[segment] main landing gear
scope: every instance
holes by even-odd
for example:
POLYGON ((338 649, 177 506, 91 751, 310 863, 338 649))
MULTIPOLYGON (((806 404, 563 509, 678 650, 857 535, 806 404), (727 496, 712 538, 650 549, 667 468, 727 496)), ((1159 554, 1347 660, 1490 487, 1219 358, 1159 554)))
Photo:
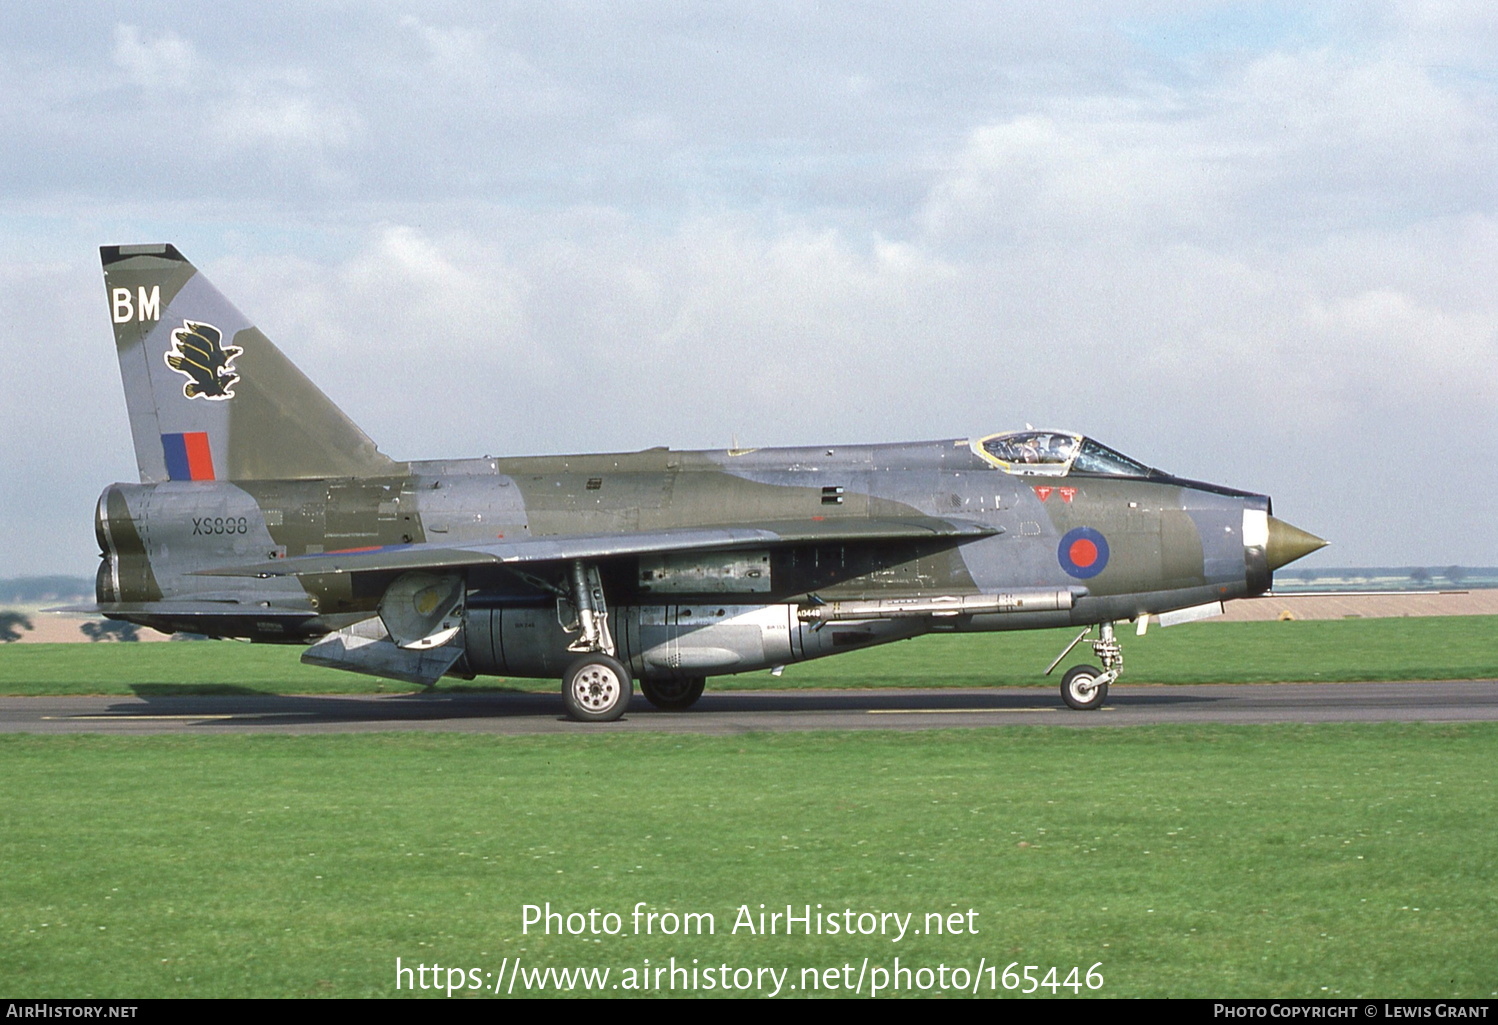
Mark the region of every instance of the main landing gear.
POLYGON ((612 721, 620 717, 632 698, 633 688, 631 677, 626 667, 617 659, 607 653, 595 652, 583 656, 573 662, 564 675, 562 682, 563 697, 568 716, 577 721, 593 722, 612 721))
MULTIPOLYGON (((616 647, 608 626, 608 614, 598 569, 579 560, 573 563, 569 577, 571 605, 578 615, 575 623, 564 623, 566 628, 579 631, 579 638, 568 647, 581 655, 569 666, 562 680, 563 699, 569 717, 578 721, 603 722, 616 720, 622 716, 633 696, 633 681, 627 668, 616 656, 616 647)), ((559 599, 559 618, 564 602, 559 599)))
MULTIPOLYGON (((598 568, 580 560, 572 562, 564 587, 543 583, 558 595, 558 617, 565 630, 579 634, 567 649, 580 655, 568 667, 562 679, 562 692, 568 718, 588 722, 615 721, 623 715, 633 696, 634 683, 627 667, 617 656, 617 649, 609 627, 605 597, 598 568)), ((640 691, 655 707, 668 711, 682 711, 692 706, 703 694, 705 678, 700 675, 665 679, 641 679, 640 691)))
MULTIPOLYGON (((1109 686, 1119 678, 1123 664, 1123 656, 1111 621, 1100 624, 1099 637, 1090 642, 1095 655, 1103 665, 1103 669, 1082 665, 1072 667, 1063 676, 1060 688, 1061 699, 1071 708, 1084 711, 1097 709, 1105 702, 1109 686)), ((1045 675, 1049 675, 1054 669, 1090 631, 1090 626, 1072 641, 1048 668, 1045 675)))
POLYGON ((699 676, 692 677, 658 680, 644 679, 640 680, 640 689, 649 702, 661 710, 670 711, 682 711, 692 706, 702 696, 706 678, 699 676))

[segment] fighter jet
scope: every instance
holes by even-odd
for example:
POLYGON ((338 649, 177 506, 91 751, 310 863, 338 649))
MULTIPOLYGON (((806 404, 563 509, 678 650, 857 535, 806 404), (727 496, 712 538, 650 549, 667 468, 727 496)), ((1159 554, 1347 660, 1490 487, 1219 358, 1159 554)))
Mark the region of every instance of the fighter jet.
POLYGON ((637 680, 645 698, 662 709, 685 710, 700 697, 707 677, 770 669, 925 634, 1081 627, 1100 666, 1075 666, 1060 681, 1064 703, 1081 711, 1101 706, 1123 667, 1116 623, 1198 619, 1271 587, 1273 571, 1326 543, 1274 517, 1265 495, 1173 477, 1074 431, 1021 429, 970 438, 878 445, 621 453, 402 462, 390 458, 170 244, 103 247, 104 278, 141 481, 107 486, 94 519, 101 556, 94 604, 72 607, 164 631, 307 645, 303 662, 431 686, 445 676, 559 677, 566 711, 577 720, 609 721, 625 713, 637 680))

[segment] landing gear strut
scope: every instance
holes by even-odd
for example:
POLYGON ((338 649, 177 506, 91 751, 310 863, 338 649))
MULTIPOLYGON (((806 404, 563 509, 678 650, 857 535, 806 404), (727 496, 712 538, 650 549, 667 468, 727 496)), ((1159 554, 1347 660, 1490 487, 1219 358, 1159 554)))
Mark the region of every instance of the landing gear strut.
MULTIPOLYGON (((1077 710, 1093 710, 1099 708, 1106 699, 1109 685, 1119 679, 1123 664, 1122 649, 1116 639, 1113 622, 1109 621, 1101 623, 1098 638, 1090 643, 1095 655, 1104 666, 1101 670, 1091 666, 1074 666, 1064 674, 1060 688, 1061 697, 1068 706, 1077 710)), ((1046 671, 1047 676, 1090 631, 1090 627, 1076 637, 1046 671)))
POLYGON ((624 713, 633 695, 633 681, 626 666, 616 656, 616 647, 608 626, 608 614, 598 568, 579 560, 572 563, 569 576, 571 604, 577 615, 577 622, 566 626, 579 632, 579 636, 567 649, 582 654, 568 668, 562 680, 563 697, 569 718, 580 721, 602 722, 616 720, 624 713))
POLYGON ((615 654, 615 645, 608 626, 608 615, 599 573, 596 567, 579 560, 573 562, 570 575, 572 605, 576 609, 580 634, 579 638, 568 646, 568 650, 576 652, 603 652, 611 656, 615 654))

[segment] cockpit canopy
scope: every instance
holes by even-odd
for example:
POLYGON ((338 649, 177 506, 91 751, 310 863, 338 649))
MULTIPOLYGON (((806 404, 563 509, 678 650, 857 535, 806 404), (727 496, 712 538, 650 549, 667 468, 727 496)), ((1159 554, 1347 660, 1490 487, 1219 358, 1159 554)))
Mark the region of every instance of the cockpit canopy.
POLYGON ((1076 433, 1032 429, 1000 433, 969 441, 972 451, 985 461, 1010 474, 1040 476, 1065 476, 1073 473, 1122 477, 1148 477, 1159 473, 1091 439, 1076 433))

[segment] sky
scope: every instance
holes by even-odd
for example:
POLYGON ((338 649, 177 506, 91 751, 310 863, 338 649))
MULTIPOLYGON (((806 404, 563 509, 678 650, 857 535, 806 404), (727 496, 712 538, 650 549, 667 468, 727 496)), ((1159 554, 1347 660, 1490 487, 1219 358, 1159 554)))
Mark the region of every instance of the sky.
POLYGON ((173 2, 0 4, 0 550, 0 576, 93 572, 92 506, 106 483, 137 479, 96 247, 171 241, 396 459, 682 448, 865 443, 978 436, 1029 425, 1075 429, 1162 470, 1273 495, 1276 515, 1333 542, 1305 565, 1498 565, 1498 8, 1488 3, 902 2, 173 2))

